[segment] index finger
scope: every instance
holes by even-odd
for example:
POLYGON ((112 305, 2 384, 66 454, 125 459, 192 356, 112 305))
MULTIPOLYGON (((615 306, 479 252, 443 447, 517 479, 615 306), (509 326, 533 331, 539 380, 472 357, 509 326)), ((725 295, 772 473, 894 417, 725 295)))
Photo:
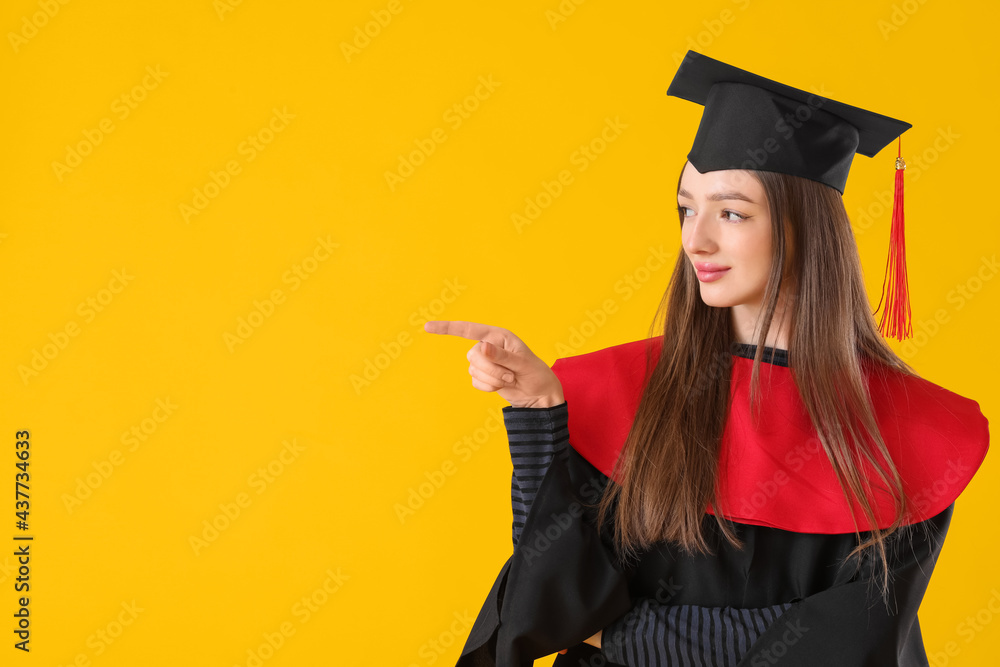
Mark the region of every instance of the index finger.
POLYGON ((453 335, 476 341, 496 339, 500 332, 500 327, 480 323, 465 321, 427 321, 424 325, 424 330, 430 333, 453 335))

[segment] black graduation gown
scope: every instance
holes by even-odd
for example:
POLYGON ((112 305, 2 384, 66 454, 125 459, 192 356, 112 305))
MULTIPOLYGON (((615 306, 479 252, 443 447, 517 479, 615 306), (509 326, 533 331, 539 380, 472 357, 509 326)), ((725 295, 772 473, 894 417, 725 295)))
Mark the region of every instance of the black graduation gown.
POLYGON ((713 554, 689 555, 664 542, 643 553, 638 562, 624 566, 614 557, 609 527, 598 533, 591 508, 609 479, 569 444, 567 417, 571 398, 554 408, 503 408, 514 469, 512 485, 514 551, 499 573, 474 624, 457 665, 520 667, 565 648, 569 652, 556 658, 555 665, 730 665, 741 667, 778 664, 850 667, 875 665, 928 666, 916 614, 948 528, 955 504, 894 534, 887 553, 891 570, 889 596, 884 601, 875 583, 879 563, 869 559, 844 563, 844 558, 857 543, 854 533, 808 533, 746 523, 732 523, 745 548, 737 550, 723 539, 714 518, 706 513, 704 525, 713 554), (602 629, 602 649, 581 642, 602 629))

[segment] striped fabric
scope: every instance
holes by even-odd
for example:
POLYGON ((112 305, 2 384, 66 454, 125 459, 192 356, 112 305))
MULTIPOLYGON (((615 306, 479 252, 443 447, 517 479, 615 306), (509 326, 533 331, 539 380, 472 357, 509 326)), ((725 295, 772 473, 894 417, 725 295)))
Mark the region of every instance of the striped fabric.
MULTIPOLYGON (((629 667, 671 666, 696 667, 735 666, 753 643, 792 603, 752 609, 687 605, 665 605, 643 598, 633 609, 606 627, 602 634, 602 652, 609 661, 629 667)), ((548 408, 518 408, 509 406, 502 409, 508 437, 513 470, 511 485, 512 515, 512 540, 516 547, 532 504, 547 470, 557 455, 569 448, 568 403, 548 408)), ((753 356, 753 349, 741 350, 737 354, 753 356)))
POLYGON ((725 607, 704 607, 692 605, 663 605, 648 599, 643 599, 629 612, 612 623, 603 630, 601 651, 611 662, 629 667, 669 666, 686 667, 735 667, 760 636, 793 603, 789 603, 754 609, 744 609, 725 607))
POLYGON ((550 408, 517 408, 509 405, 502 410, 508 437, 513 469, 511 488, 513 545, 517 544, 529 510, 543 478, 556 453, 568 446, 568 408, 566 402, 550 408))

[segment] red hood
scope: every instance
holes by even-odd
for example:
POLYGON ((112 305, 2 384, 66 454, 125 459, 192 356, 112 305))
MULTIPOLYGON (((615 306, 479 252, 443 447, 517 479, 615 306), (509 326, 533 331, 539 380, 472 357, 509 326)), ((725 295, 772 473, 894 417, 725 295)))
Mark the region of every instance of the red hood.
MULTIPOLYGON (((720 493, 718 499, 724 515, 734 521, 800 532, 823 533, 854 532, 855 526, 847 502, 811 422, 788 367, 771 364, 761 365, 760 384, 762 403, 756 427, 750 419, 749 390, 753 360, 733 354, 730 409, 720 452, 720 493)), ((865 373, 879 429, 903 481, 911 507, 907 523, 925 520, 943 511, 963 491, 983 461, 989 444, 988 422, 977 402, 924 380, 890 370, 884 374, 865 373)), ((661 335, 557 360, 552 367, 562 385, 569 413, 570 445, 608 477, 633 421, 642 388, 646 347, 653 346, 653 362, 659 358, 661 335)), ((874 508, 881 528, 891 524, 892 510, 891 498, 879 498, 874 508)), ((870 527, 858 508, 858 529, 865 530, 870 527)))

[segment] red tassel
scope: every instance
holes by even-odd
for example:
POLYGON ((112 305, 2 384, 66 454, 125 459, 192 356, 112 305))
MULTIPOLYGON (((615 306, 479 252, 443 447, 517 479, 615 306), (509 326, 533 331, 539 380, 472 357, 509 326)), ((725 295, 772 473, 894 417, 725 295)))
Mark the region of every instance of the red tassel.
MULTIPOLYGON (((882 335, 902 340, 912 336, 911 313, 909 299, 905 252, 904 216, 903 177, 905 163, 901 156, 901 138, 900 136, 896 164, 893 206, 889 250, 883 287, 882 298, 886 298, 886 279, 891 278, 888 287, 888 299, 878 329, 882 335)), ((876 314, 883 303, 880 298, 879 308, 876 308, 876 314)))

